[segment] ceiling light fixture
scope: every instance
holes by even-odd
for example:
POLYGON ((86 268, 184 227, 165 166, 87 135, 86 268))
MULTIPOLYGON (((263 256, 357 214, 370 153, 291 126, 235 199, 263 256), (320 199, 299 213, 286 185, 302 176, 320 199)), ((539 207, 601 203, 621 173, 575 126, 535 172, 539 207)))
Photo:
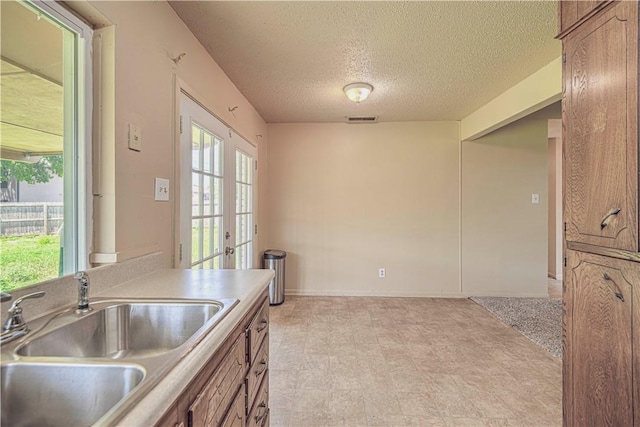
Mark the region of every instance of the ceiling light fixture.
POLYGON ((349 99, 354 102, 359 103, 365 100, 373 90, 373 86, 367 83, 359 82, 358 83, 354 83, 344 86, 343 90, 349 99))

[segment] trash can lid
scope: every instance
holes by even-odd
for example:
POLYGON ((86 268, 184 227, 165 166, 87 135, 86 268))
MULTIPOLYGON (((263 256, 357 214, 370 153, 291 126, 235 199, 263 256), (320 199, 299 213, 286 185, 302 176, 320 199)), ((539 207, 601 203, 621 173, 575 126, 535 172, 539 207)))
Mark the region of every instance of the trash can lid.
POLYGON ((264 252, 264 258, 267 259, 282 259, 286 257, 286 253, 285 251, 269 249, 264 252))

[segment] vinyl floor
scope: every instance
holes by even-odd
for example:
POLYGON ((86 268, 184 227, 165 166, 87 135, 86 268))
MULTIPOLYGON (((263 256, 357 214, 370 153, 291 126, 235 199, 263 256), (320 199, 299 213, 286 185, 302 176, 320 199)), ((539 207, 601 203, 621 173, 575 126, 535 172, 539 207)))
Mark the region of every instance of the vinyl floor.
POLYGON ((470 300, 459 299, 355 297, 287 297, 285 303, 270 309, 270 413, 271 426, 477 426, 561 426, 561 362, 470 300))

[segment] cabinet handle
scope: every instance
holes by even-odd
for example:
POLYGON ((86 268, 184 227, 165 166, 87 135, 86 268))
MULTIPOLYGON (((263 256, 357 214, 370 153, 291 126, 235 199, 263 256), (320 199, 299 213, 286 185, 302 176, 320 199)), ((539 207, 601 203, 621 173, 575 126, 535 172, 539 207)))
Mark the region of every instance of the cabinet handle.
POLYGON ((611 278, 607 272, 605 272, 603 276, 606 281, 610 281, 615 286, 616 290, 614 290, 614 292, 615 296, 623 302, 625 301, 624 297, 619 287, 615 281, 611 278))
POLYGON ((258 326, 256 330, 257 332, 261 332, 262 330, 266 329, 268 322, 266 319, 262 319, 259 324, 261 326, 258 326))
POLYGON ((260 365, 262 365, 262 369, 260 371, 256 370, 255 372, 255 376, 257 377, 261 375, 267 368, 267 361, 264 359, 262 359, 259 364, 260 365))
MULTIPOLYGON (((266 410, 263 414, 255 416, 255 422, 260 425, 261 422, 263 421, 267 414, 267 412, 266 410)), ((258 407, 261 408, 266 408, 266 404, 264 401, 260 403, 258 407)))
POLYGON ((621 208, 618 208, 611 210, 602 220, 600 224, 601 230, 603 230, 608 224, 608 220, 611 216, 615 216, 619 214, 621 212, 621 208))

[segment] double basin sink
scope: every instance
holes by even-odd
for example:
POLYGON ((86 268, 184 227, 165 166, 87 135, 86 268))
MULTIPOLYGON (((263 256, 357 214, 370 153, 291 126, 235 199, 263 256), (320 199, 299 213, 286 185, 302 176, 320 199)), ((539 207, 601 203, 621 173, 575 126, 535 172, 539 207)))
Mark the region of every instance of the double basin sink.
POLYGON ((80 315, 69 309, 29 322, 30 333, 20 339, 2 345, 1 382, 1 426, 70 426, 113 425, 132 408, 157 384, 159 380, 201 341, 204 337, 237 303, 236 299, 209 300, 152 299, 137 300, 108 299, 91 303, 92 312, 80 315))

